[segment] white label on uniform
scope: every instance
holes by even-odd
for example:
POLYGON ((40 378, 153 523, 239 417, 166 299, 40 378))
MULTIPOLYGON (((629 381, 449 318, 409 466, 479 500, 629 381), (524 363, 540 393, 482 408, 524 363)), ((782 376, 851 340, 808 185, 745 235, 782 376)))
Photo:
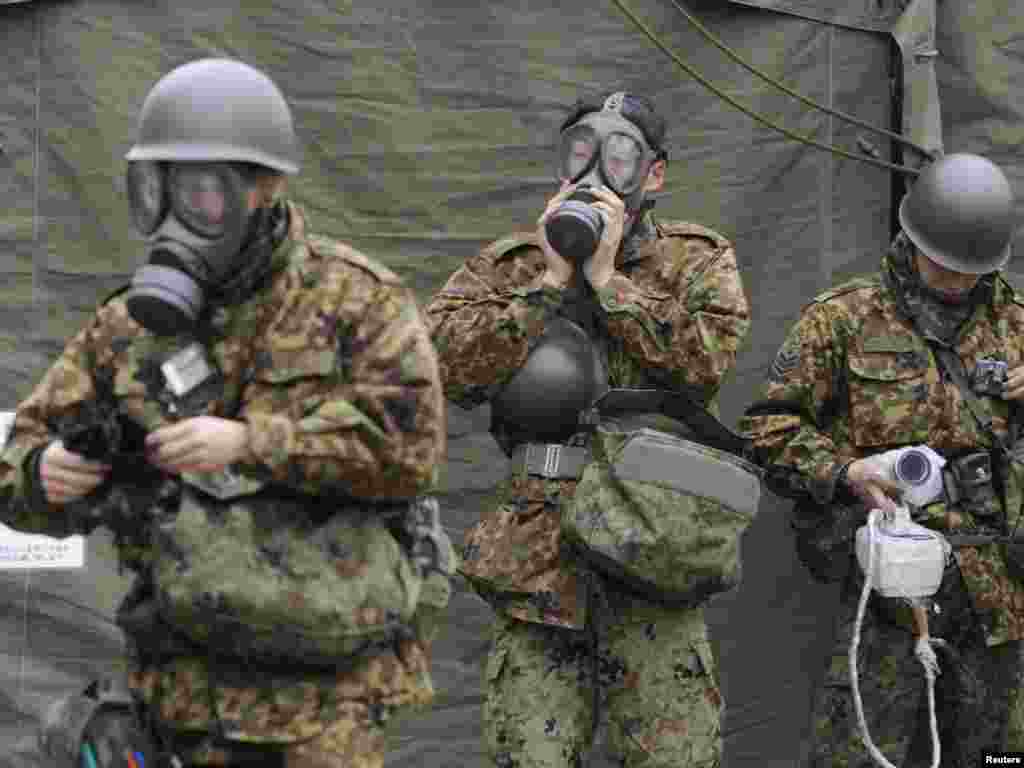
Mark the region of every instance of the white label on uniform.
POLYGON ((206 358, 203 347, 198 342, 193 342, 170 358, 161 365, 161 369, 168 387, 175 396, 180 397, 188 393, 212 375, 213 371, 206 358))
POLYGON ((12 410, 10 411, 0 411, 0 451, 5 448, 13 428, 16 412, 12 410))
POLYGON ((82 568, 85 564, 85 538, 79 534, 59 539, 42 535, 22 533, 0 523, 0 570, 62 570, 82 568))

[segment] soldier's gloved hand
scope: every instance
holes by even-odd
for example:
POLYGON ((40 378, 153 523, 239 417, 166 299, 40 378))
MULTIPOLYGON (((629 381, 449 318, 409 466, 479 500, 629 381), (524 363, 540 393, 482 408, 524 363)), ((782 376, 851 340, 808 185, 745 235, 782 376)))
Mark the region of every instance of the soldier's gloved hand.
POLYGON ((243 422, 209 416, 200 416, 187 419, 172 425, 162 427, 150 433, 146 439, 146 451, 150 461, 162 470, 172 474, 191 472, 219 472, 229 465, 244 458, 248 450, 248 426, 243 422))
POLYGON ((590 190, 598 200, 591 206, 600 212, 604 221, 602 236, 595 253, 584 265, 583 270, 587 279, 596 290, 604 287, 615 272, 615 259, 619 249, 624 231, 626 216, 624 201, 608 188, 601 186, 590 190))
POLYGON ((869 457, 856 460, 848 466, 845 479, 848 487, 869 509, 878 509, 888 513, 894 513, 900 499, 901 487, 879 467, 877 463, 870 460, 874 457, 869 457))
POLYGON ((545 209, 537 223, 537 235, 545 258, 546 270, 542 279, 544 284, 559 289, 566 287, 570 281, 573 273, 573 265, 553 248, 547 238, 546 231, 546 222, 551 215, 574 190, 574 186, 566 182, 562 184, 557 194, 549 200, 545 209))
POLYGON ((102 484, 112 469, 109 465, 86 459, 80 455, 67 450, 60 439, 50 443, 40 456, 39 477, 44 495, 48 503, 55 505, 62 505, 83 498, 102 484))

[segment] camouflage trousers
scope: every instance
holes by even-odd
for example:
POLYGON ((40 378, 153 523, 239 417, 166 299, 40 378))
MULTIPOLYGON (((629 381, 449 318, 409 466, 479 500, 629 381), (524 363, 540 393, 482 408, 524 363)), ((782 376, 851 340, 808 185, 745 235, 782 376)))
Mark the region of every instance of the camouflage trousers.
MULTIPOLYGON (((721 747, 720 719, 723 705, 702 611, 665 610, 647 605, 638 610, 624 601, 617 610, 610 605, 597 642, 599 710, 607 720, 609 742, 621 765, 630 768, 652 768, 658 766, 714 768, 720 765, 721 747)), ((492 649, 486 661, 483 720, 485 748, 497 768, 577 768, 594 735, 590 643, 584 632, 499 616, 494 626, 492 649)))
MULTIPOLYGON (((943 592, 952 592, 953 601, 942 599, 943 612, 929 614, 929 634, 944 639, 948 645, 936 647, 941 669, 935 684, 936 711, 943 768, 972 768, 980 764, 982 750, 1024 750, 1024 642, 1014 641, 988 648, 972 614, 956 569, 946 575, 954 580, 951 588, 944 582, 943 592)), ((862 625, 857 664, 859 686, 865 717, 873 741, 891 763, 908 768, 927 768, 933 759, 924 670, 914 654, 915 637, 910 628, 909 609, 893 600, 882 600, 873 594, 862 625)), ((861 741, 849 677, 849 647, 852 638, 861 581, 857 576, 846 583, 836 639, 813 708, 813 740, 802 764, 810 768, 877 768, 861 741)))
POLYGON ((432 701, 433 691, 426 648, 416 641, 403 641, 395 651, 378 653, 338 672, 315 675, 273 674, 264 669, 232 660, 218 659, 213 693, 220 722, 228 733, 226 738, 217 738, 215 721, 211 719, 209 662, 205 657, 178 657, 159 667, 146 666, 130 671, 129 685, 150 708, 159 705, 162 726, 157 734, 168 738, 175 751, 189 766, 261 766, 269 768, 383 768, 386 737, 396 717, 412 713, 432 701))

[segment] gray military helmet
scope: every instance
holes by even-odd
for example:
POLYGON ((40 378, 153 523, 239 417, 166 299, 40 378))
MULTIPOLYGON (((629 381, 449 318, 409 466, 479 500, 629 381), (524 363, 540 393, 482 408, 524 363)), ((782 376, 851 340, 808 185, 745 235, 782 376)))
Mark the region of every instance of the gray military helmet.
POLYGON ((958 153, 941 158, 926 168, 920 175, 900 205, 899 220, 904 232, 923 254, 939 265, 960 273, 983 274, 1000 269, 1009 261, 1014 227, 1014 195, 1006 176, 995 164, 983 157, 974 154, 958 153))
POLYGON ((565 319, 559 319, 550 324, 522 367, 514 375, 492 402, 492 411, 499 420, 515 427, 536 440, 557 442, 567 439, 578 430, 578 418, 581 412, 592 404, 606 382, 603 368, 587 335, 579 326, 565 319))
POLYGON ((285 173, 294 174, 299 170, 300 154, 289 107, 278 87, 262 72, 242 62, 226 59, 201 59, 175 68, 156 83, 146 97, 139 116, 138 139, 126 156, 127 160, 198 161, 240 161, 254 163, 285 173))

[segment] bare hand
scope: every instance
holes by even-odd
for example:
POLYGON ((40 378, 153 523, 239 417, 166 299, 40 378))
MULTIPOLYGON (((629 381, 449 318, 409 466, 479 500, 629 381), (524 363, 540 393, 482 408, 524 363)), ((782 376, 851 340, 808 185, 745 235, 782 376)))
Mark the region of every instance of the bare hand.
POLYGON ((604 221, 602 236, 595 253, 584 266, 584 274, 594 289, 603 288, 615 272, 615 262, 625 228, 626 214, 624 201, 608 188, 601 186, 590 190, 598 200, 591 206, 600 212, 604 221))
POLYGON ((1008 372, 1007 380, 1005 386, 1002 397, 1006 400, 1024 400, 1024 366, 1018 366, 1008 372))
POLYGON ((160 428, 149 434, 146 439, 146 448, 150 461, 161 469, 172 474, 192 472, 219 472, 232 463, 240 460, 246 455, 248 443, 248 425, 242 422, 210 416, 200 416, 187 419, 178 423, 160 428))
POLYGON ((111 470, 109 465, 86 459, 79 454, 68 451, 64 446, 62 441, 58 440, 51 443, 42 453, 39 470, 42 487, 47 502, 54 505, 62 505, 84 497, 101 485, 111 470))
POLYGON ((557 288, 563 288, 570 282, 573 272, 573 267, 572 263, 560 255, 551 245, 547 238, 546 231, 546 221, 574 190, 574 186, 565 181, 557 193, 549 200, 545 209, 537 223, 537 236, 543 252, 547 268, 543 278, 543 284, 557 288))
POLYGON ((888 513, 894 512, 901 495, 901 487, 892 479, 883 475, 868 459, 858 459, 851 463, 847 469, 846 482, 854 493, 871 509, 878 509, 888 513))

